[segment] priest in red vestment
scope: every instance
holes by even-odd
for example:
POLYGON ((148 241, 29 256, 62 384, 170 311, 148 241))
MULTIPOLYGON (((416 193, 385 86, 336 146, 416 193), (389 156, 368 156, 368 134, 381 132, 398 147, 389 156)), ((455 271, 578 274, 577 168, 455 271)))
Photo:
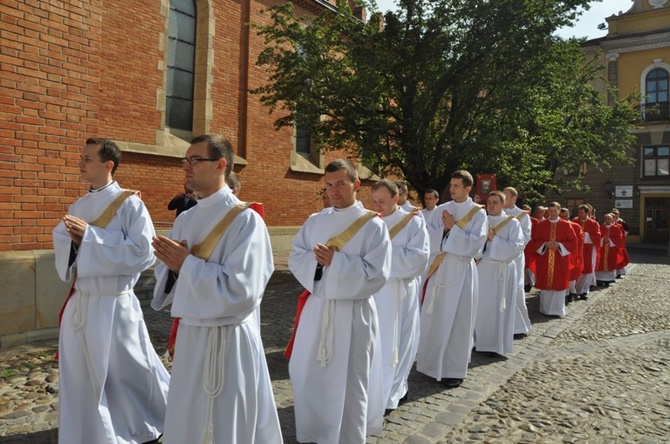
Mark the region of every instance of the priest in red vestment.
POLYGON ((560 204, 553 201, 548 207, 548 218, 539 222, 529 244, 536 255, 537 280, 535 287, 541 290, 540 295, 540 313, 551 316, 565 317, 565 292, 569 288, 570 274, 570 254, 577 249, 577 238, 569 222, 559 218, 560 204))

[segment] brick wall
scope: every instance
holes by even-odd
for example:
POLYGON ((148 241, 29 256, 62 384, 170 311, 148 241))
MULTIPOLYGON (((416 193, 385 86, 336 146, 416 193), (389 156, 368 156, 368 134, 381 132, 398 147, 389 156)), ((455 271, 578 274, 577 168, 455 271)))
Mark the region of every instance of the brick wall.
MULTIPOLYGON (((96 136, 137 144, 152 145, 156 143, 156 133, 163 129, 159 91, 163 89, 165 54, 161 44, 166 28, 160 2, 140 2, 128 0, 67 0, 63 1, 3 0, 0 6, 0 217, 0 251, 51 249, 51 231, 73 201, 85 191, 86 185, 80 181, 77 163, 81 146, 87 137, 96 136)), ((308 215, 322 207, 318 193, 324 186, 322 175, 290 171, 291 146, 291 129, 275 130, 272 123, 277 116, 261 106, 257 97, 246 92, 266 81, 266 73, 254 64, 264 42, 245 23, 261 23, 269 19, 267 14, 260 14, 272 1, 237 2, 232 0, 213 0, 215 31, 212 38, 213 67, 211 132, 224 134, 247 162, 246 166, 236 168, 243 183, 241 199, 264 202, 267 222, 271 227, 301 225, 308 215)), ((175 215, 165 208, 173 196, 183 190, 181 161, 174 157, 124 152, 116 178, 123 187, 139 189, 158 228, 169 227, 175 215)), ((359 194, 366 204, 369 198, 369 182, 359 194)), ((327 153, 326 162, 339 156, 335 153, 327 153)), ((199 10, 205 4, 198 1, 199 10)))

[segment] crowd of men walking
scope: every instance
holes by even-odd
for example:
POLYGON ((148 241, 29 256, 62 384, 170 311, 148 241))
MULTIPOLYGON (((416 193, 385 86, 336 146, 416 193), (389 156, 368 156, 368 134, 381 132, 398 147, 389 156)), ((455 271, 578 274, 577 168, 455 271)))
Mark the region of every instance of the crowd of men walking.
MULTIPOLYGON (((364 444, 367 436, 381 433, 384 414, 406 400, 411 367, 450 388, 458 387, 466 376, 473 351, 500 354, 513 352, 513 338, 531 332, 525 296, 531 285, 539 289, 542 314, 565 317, 565 304, 586 297, 592 285, 608 285, 626 271, 625 228, 614 209, 599 226, 587 205, 580 206, 575 220, 554 201, 534 217, 516 205, 517 191, 511 187, 489 193, 484 209, 470 197, 474 178, 464 169, 451 174, 448 203, 439 204, 440 195, 432 189, 423 196, 427 207, 420 211, 407 202, 407 184, 383 179, 372 186, 370 211, 355 197, 361 184, 355 166, 340 158, 325 167, 327 207, 309 217, 294 238, 288 267, 305 290, 299 297, 293 335, 286 351, 294 399, 296 435, 299 442, 364 444)), ((59 277, 74 284, 61 313, 59 417, 59 441, 70 443, 156 443, 176 444, 191 443, 281 443, 283 439, 260 335, 260 302, 275 265, 261 206, 238 200, 239 180, 232 185, 232 146, 223 136, 207 135, 194 138, 183 160, 184 184, 198 203, 179 214, 168 236, 156 236, 150 216, 137 192, 124 190, 112 179, 122 154, 116 145, 108 139, 87 139, 79 164, 82 178, 90 184, 90 191, 76 202, 53 232, 59 277), (170 306, 174 322, 171 335, 172 371, 169 375, 153 348, 132 286, 157 257, 156 283, 152 305, 158 311, 170 306)))

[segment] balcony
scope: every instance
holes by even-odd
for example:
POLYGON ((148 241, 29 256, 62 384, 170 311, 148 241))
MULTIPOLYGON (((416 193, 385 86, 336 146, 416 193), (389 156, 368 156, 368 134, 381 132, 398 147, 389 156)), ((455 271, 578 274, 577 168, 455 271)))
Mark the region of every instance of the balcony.
POLYGON ((641 104, 640 106, 641 120, 644 122, 649 122, 666 121, 670 120, 670 102, 660 102, 641 104))

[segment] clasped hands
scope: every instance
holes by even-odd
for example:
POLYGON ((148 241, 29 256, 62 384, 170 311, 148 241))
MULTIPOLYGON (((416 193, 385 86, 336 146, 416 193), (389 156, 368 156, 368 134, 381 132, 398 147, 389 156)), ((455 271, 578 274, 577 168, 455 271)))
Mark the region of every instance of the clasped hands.
POLYGON ((332 249, 324 244, 318 243, 316 247, 313 250, 316 259, 319 264, 323 266, 327 265, 331 265, 335 250, 332 249))
POLYGON ((442 220, 446 231, 448 231, 452 229, 456 222, 455 218, 452 214, 445 210, 442 213, 442 220))
POLYGON ((73 243, 78 247, 80 246, 82 239, 87 227, 88 227, 88 223, 82 219, 68 214, 63 217, 63 221, 67 232, 71 238, 73 243))
POLYGON ((155 250, 156 257, 160 260, 171 270, 178 274, 186 258, 190 253, 187 242, 184 240, 180 242, 175 241, 163 235, 160 235, 152 238, 152 245, 155 250))

